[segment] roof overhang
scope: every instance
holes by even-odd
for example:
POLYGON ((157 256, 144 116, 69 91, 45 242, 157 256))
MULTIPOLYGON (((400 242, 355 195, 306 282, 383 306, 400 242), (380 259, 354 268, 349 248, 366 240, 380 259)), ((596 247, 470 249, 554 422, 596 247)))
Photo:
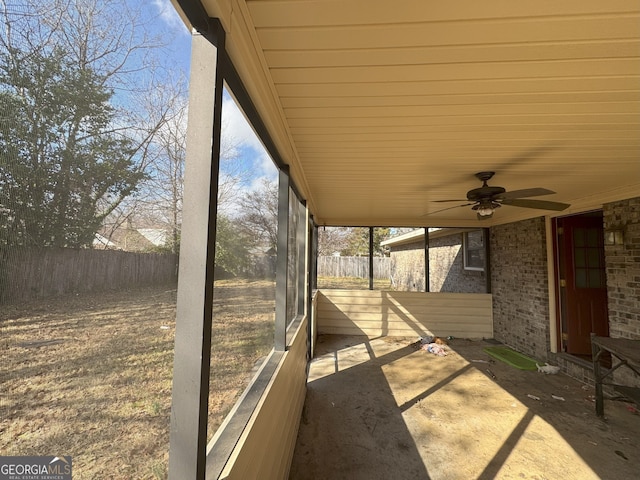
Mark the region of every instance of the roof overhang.
POLYGON ((640 195, 640 5, 637 0, 606 2, 599 0, 548 2, 473 1, 447 2, 360 0, 260 1, 227 0, 175 0, 186 22, 202 29, 202 13, 219 19, 226 33, 226 49, 273 142, 318 225, 405 226, 489 226, 548 214, 561 215, 600 208, 606 203, 640 195), (489 184, 513 190, 542 187, 558 193, 535 198, 572 204, 562 212, 503 206, 491 218, 479 223, 470 206, 437 211, 465 203, 465 192, 481 185, 474 175, 478 171, 496 171, 489 184), (452 198, 460 202, 439 203, 452 198))
MULTIPOLYGON (((388 239, 381 242, 381 246, 388 247, 395 247, 423 242, 424 244, 425 235, 425 231, 423 227, 422 229, 417 229, 388 239)), ((429 228, 429 238, 430 240, 457 235, 466 232, 478 230, 478 228, 429 228)))

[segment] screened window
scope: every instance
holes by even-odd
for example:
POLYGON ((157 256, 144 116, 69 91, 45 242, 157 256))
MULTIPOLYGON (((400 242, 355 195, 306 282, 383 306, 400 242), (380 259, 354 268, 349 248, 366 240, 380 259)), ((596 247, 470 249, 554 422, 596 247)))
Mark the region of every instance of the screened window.
POLYGON ((275 290, 278 200, 277 169, 262 146, 227 87, 223 95, 221 146, 216 229, 215 271, 209 403, 209 420, 207 438, 211 438, 249 384, 253 373, 268 357, 274 346, 275 310, 275 290))
MULTIPOLYGON (((318 234, 317 287, 323 289, 360 289, 365 290, 370 288, 370 272, 371 268, 369 256, 370 234, 370 227, 318 227, 318 234)), ((384 246, 384 241, 389 239, 392 233, 393 228, 373 227, 373 290, 387 290, 392 289, 391 268, 391 261, 389 257, 388 248, 384 246)))

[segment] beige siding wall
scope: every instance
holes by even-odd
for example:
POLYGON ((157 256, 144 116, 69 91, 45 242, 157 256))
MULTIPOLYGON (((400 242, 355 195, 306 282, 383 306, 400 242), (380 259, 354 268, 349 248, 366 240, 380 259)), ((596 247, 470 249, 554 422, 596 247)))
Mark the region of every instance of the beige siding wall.
POLYGON ((249 422, 220 478, 244 480, 249 479, 287 479, 306 393, 307 337, 308 320, 304 319, 293 338, 290 348, 284 355, 265 392, 249 422))
POLYGON ((450 336, 465 338, 492 338, 493 332, 492 295, 486 294, 434 293, 381 291, 335 290, 321 290, 318 300, 318 333, 330 334, 378 336, 423 336, 427 335, 450 336))

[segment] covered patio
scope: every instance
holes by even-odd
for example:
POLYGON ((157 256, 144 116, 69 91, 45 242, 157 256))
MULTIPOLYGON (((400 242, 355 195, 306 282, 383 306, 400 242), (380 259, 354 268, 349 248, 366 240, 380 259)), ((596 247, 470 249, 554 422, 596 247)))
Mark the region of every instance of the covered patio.
POLYGON ((516 369, 487 355, 482 349, 496 342, 453 339, 447 357, 436 356, 413 346, 414 337, 384 337, 369 339, 359 336, 321 335, 310 368, 307 393, 289 479, 294 480, 325 478, 371 479, 376 478, 428 479, 557 478, 582 480, 605 478, 634 478, 640 468, 640 459, 636 454, 640 445, 640 418, 622 401, 606 401, 606 421, 594 417, 594 388, 562 374, 554 375, 516 369))
MULTIPOLYGON (((444 2, 361 0, 173 0, 177 10, 193 33, 188 136, 179 280, 169 467, 170 479, 239 478, 572 478, 632 478, 638 470, 638 418, 619 402, 606 404, 608 423, 597 418, 590 398, 590 335, 639 340, 640 216, 640 8, 637 1, 489 2, 444 2), (275 331, 273 351, 212 440, 206 437, 216 233, 216 217, 223 87, 234 98, 259 137, 279 174, 275 331), (430 226, 481 229, 476 270, 485 281, 482 329, 468 319, 456 296, 433 309, 422 304, 433 292, 358 298, 328 317, 317 301, 315 267, 319 229, 329 226, 369 227, 371 260, 374 227, 424 228, 424 248, 428 251, 430 226), (512 370, 507 365, 479 363, 482 342, 453 341, 451 355, 438 359, 395 339, 391 325, 415 335, 446 327, 442 314, 457 324, 456 339, 492 338, 534 358, 560 366, 563 374, 554 376, 512 370), (343 336, 318 338, 327 322, 343 336)), ((618 370, 615 381, 640 387, 640 380, 618 370)))

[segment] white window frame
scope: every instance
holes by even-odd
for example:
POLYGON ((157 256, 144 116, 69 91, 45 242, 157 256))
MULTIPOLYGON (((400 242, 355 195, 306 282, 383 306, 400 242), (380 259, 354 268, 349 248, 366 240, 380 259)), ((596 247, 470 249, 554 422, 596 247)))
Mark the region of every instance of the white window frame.
POLYGON ((469 265, 469 243, 468 237, 469 233, 479 233, 481 240, 481 246, 478 248, 474 248, 474 250, 483 250, 486 248, 484 244, 484 234, 483 230, 480 229, 476 230, 463 232, 462 244, 463 250, 463 262, 464 270, 475 271, 485 271, 486 265, 486 253, 485 251, 483 263, 481 267, 477 266, 469 265))

